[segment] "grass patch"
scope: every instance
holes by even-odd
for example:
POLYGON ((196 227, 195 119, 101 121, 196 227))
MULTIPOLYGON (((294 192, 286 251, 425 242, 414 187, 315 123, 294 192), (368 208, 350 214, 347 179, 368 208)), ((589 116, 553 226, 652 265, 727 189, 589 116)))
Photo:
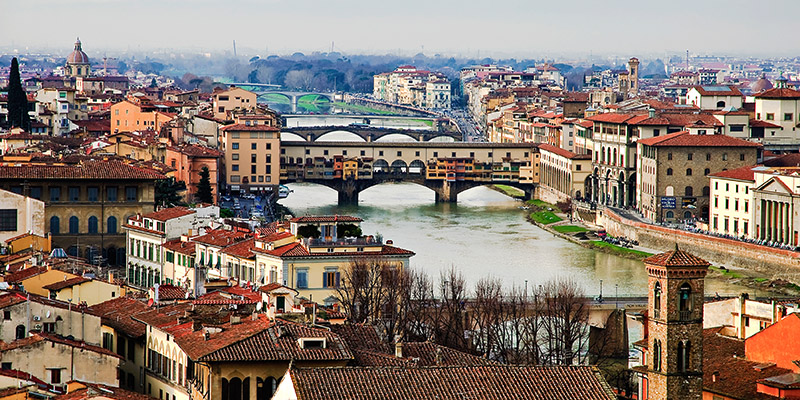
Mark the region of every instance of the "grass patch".
POLYGON ((291 103, 290 99, 285 96, 279 94, 273 93, 266 93, 259 96, 260 98, 265 100, 269 105, 269 103, 274 104, 283 104, 290 105, 291 103))
POLYGON ((609 243, 602 241, 590 241, 591 245, 596 248, 608 250, 619 254, 623 254, 632 255, 641 258, 649 257, 653 254, 645 252, 619 246, 609 243))
POLYGON ((327 97, 318 95, 306 95, 299 98, 298 99, 298 103, 329 103, 331 102, 327 97))
POLYGON ((754 281, 758 283, 763 283, 768 281, 768 279, 766 278, 754 278, 754 281))
POLYGON ((428 119, 413 119, 410 121, 418 122, 423 124, 429 127, 432 127, 433 125, 433 121, 428 119))
POLYGON ((530 218, 537 222, 545 225, 555 223, 563 220, 552 212, 548 211, 539 211, 530 214, 530 218))
MULTIPOLYGON (((745 276, 738 272, 729 270, 730 269, 723 269, 719 267, 715 266, 710 266, 709 269, 718 272, 724 276, 724 277, 736 279, 740 279, 745 278, 745 276)), ((766 278, 760 278, 763 279, 766 281, 766 278)))
POLYGON ((529 200, 526 202, 530 205, 533 205, 544 209, 551 208, 554 210, 557 210, 556 206, 538 199, 532 199, 534 200, 529 200))
POLYGON ((499 185, 493 185, 494 188, 499 191, 511 197, 521 197, 525 195, 524 191, 514 187, 506 185, 501 185, 497 184, 499 185))
POLYGON ((559 225, 561 226, 556 226, 552 227, 553 229, 554 230, 560 233, 573 233, 584 232, 588 231, 588 229, 583 227, 571 225, 559 225))
POLYGON ((368 114, 389 115, 393 114, 392 112, 388 111, 381 110, 365 106, 360 105, 341 102, 334 102, 333 105, 340 108, 347 110, 368 114))

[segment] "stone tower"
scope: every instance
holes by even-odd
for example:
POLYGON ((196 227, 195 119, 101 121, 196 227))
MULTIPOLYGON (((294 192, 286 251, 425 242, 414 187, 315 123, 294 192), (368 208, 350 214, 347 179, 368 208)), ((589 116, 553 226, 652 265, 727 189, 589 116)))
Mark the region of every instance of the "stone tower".
POLYGON ((639 74, 639 60, 634 57, 629 60, 628 64, 630 85, 629 88, 629 95, 637 95, 639 90, 639 80, 638 82, 639 74))
POLYGON ((648 322, 647 379, 648 399, 683 400, 700 400, 702 396, 702 347, 703 325, 704 279, 710 264, 704 260, 678 249, 677 244, 675 250, 648 257, 644 261, 648 276, 649 297, 648 312, 650 316, 648 322))

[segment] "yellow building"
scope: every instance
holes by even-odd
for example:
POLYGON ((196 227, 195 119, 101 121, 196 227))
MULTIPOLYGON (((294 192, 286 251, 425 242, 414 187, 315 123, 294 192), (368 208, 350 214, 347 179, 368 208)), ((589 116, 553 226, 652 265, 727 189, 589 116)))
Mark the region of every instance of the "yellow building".
POLYGON ((222 128, 225 159, 225 174, 229 190, 253 191, 262 190, 272 190, 280 183, 280 130, 271 118, 262 118, 265 116, 238 116, 238 123, 222 128))
POLYGON ((104 302, 115 298, 124 294, 121 286, 112 283, 83 277, 75 277, 46 285, 42 287, 49 292, 49 298, 64 301, 70 301, 90 306, 104 302))
POLYGON ((247 110, 254 109, 257 105, 257 94, 238 87, 232 86, 228 90, 218 91, 213 94, 213 110, 214 118, 221 120, 232 120, 230 112, 237 110, 247 110))

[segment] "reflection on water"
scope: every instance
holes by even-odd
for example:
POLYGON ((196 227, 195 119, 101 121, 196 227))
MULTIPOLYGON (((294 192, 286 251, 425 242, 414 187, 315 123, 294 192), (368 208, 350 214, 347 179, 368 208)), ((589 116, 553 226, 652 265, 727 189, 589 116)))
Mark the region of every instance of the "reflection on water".
MULTIPOLYGON (((417 252, 411 260, 412 268, 424 270, 434 277, 453 266, 463 273, 470 285, 483 277, 489 276, 501 279, 505 285, 534 286, 556 277, 572 278, 583 286, 588 295, 597 296, 602 279, 604 296, 613 296, 616 290, 621 295, 646 295, 647 275, 641 262, 591 250, 559 238, 526 221, 524 211, 518 209, 520 203, 486 187, 475 188, 459 194, 458 204, 435 204, 432 190, 410 183, 381 184, 361 192, 359 206, 338 207, 336 192, 329 188, 308 184, 289 184, 295 192, 280 202, 297 214, 348 214, 363 218, 362 229, 366 234, 380 233, 396 245, 417 252)), ((736 294, 744 290, 722 281, 706 280, 706 293, 736 294)))

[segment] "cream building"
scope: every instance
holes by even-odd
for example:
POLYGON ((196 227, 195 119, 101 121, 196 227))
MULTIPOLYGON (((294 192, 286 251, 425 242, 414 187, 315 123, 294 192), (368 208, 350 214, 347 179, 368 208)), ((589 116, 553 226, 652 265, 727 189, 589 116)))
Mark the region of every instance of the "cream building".
POLYGON ((228 190, 245 191, 273 190, 280 182, 280 129, 273 115, 244 115, 237 117, 237 123, 222 128, 223 146, 225 157, 225 172, 228 190))
POLYGON ((45 211, 44 202, 39 200, 9 191, 0 189, 0 243, 26 233, 32 233, 39 236, 45 236, 45 211))
POLYGON ((800 122, 800 91, 786 88, 785 82, 779 82, 778 87, 764 91, 754 96, 755 100, 755 119, 780 126, 779 130, 770 129, 763 139, 765 146, 779 150, 785 149, 791 152, 796 150, 797 146, 800 142, 800 131, 797 126, 800 122))
POLYGON ((1 294, 3 319, 0 323, 0 338, 4 343, 9 343, 17 339, 25 338, 31 330, 58 335, 63 337, 72 336, 74 340, 97 346, 101 346, 101 318, 79 304, 55 300, 32 294, 24 294, 17 292, 10 292, 1 294))
POLYGON ((710 213, 709 230, 718 234, 723 234, 741 237, 753 238, 755 234, 753 220, 755 213, 755 206, 753 198, 753 191, 755 183, 754 172, 758 167, 746 166, 731 170, 723 171, 709 175, 710 181, 710 213))
POLYGON ((686 104, 693 105, 698 107, 703 110, 721 110, 730 107, 737 109, 742 108, 743 97, 742 93, 735 86, 711 85, 706 85, 702 86, 695 86, 689 89, 686 96, 686 104))
POLYGON ((758 239, 785 244, 795 247, 800 245, 800 239, 797 234, 800 229, 800 173, 800 167, 783 167, 781 168, 757 168, 754 172, 754 178, 753 201, 755 205, 754 223, 755 237, 758 239))
POLYGON ((451 86, 448 80, 442 74, 425 70, 420 70, 413 66, 405 65, 397 68, 392 72, 375 75, 373 79, 373 97, 379 100, 428 108, 451 108, 451 86))
POLYGON ((257 105, 257 94, 238 87, 232 86, 227 90, 214 92, 212 101, 214 118, 221 120, 231 120, 230 112, 237 110, 247 110, 254 109, 257 105))
POLYGON ((585 154, 580 155, 549 144, 541 144, 539 148, 540 152, 540 189, 537 194, 540 199, 553 203, 559 202, 574 198, 579 199, 585 197, 585 181, 591 172, 592 160, 591 155, 585 154))

